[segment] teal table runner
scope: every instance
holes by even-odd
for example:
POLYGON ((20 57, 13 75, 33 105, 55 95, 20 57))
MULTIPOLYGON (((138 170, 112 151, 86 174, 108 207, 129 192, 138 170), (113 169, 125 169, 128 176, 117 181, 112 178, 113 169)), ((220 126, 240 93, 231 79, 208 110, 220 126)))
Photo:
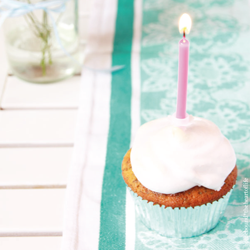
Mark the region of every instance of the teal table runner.
POLYGON ((127 250, 204 249, 219 250, 250 249, 250 227, 249 218, 250 202, 249 198, 250 156, 250 6, 247 1, 239 0, 218 1, 184 0, 169 1, 163 0, 95 0, 95 10, 91 20, 93 29, 90 35, 89 50, 86 61, 91 67, 102 68, 118 65, 125 65, 124 69, 110 74, 106 74, 84 70, 82 78, 82 89, 74 155, 68 185, 65 210, 63 250, 97 249, 108 250, 127 250), (137 219, 133 204, 121 175, 121 163, 124 155, 131 146, 136 131, 140 124, 174 113, 176 106, 178 62, 178 43, 181 37, 178 31, 178 18, 185 12, 191 15, 193 25, 188 38, 190 43, 189 75, 187 113, 214 121, 231 142, 237 154, 238 179, 225 214, 216 228, 201 236, 185 239, 165 238, 148 229, 137 219))

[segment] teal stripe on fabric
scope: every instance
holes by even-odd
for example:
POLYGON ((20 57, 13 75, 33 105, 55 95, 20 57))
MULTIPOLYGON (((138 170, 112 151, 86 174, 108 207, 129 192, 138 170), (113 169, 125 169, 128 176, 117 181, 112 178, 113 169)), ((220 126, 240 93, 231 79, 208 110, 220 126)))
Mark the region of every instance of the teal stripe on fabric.
POLYGON ((121 165, 123 157, 130 146, 131 126, 131 58, 133 30, 134 8, 133 0, 118 0, 118 7, 114 44, 114 48, 112 58, 112 65, 125 65, 125 68, 119 72, 113 73, 112 78, 110 109, 110 122, 106 160, 106 164, 104 172, 102 194, 101 209, 100 228, 99 249, 104 250, 120 250, 125 249, 125 217, 126 195, 126 186, 121 174, 121 165))

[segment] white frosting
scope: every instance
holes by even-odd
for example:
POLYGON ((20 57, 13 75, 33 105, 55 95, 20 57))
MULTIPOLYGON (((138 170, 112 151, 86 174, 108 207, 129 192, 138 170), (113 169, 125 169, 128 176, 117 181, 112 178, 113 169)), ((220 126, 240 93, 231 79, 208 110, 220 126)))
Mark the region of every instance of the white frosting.
POLYGON ((141 126, 138 131, 132 147, 131 158, 132 169, 136 177, 144 186, 153 191, 168 194, 172 194, 187 190, 195 186, 203 186, 215 190, 220 190, 223 185, 225 180, 235 166, 236 162, 236 158, 235 153, 228 139, 224 137, 219 129, 215 124, 208 120, 191 116, 183 120, 176 119, 173 115, 164 118, 155 120, 147 123, 141 126))

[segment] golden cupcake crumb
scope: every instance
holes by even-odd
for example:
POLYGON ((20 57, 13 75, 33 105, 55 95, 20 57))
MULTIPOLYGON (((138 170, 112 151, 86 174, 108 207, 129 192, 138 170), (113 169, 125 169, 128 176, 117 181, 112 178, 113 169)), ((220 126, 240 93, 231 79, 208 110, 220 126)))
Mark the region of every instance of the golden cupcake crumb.
POLYGON ((177 207, 192 207, 199 206, 204 204, 211 203, 220 199, 220 198, 228 193, 236 182, 237 174, 237 165, 228 176, 225 181, 225 183, 219 191, 215 191, 201 186, 200 187, 196 186, 188 190, 174 194, 164 194, 155 192, 148 189, 141 184, 133 173, 131 164, 130 160, 130 156, 131 148, 124 157, 122 164, 122 173, 125 183, 130 187, 132 191, 145 200, 152 202, 161 206, 176 208, 177 207))

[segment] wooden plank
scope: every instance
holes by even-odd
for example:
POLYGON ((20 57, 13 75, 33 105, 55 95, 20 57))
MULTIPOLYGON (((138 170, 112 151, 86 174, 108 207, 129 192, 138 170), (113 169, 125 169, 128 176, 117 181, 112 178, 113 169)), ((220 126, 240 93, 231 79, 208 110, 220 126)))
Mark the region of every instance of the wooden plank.
POLYGON ((5 92, 3 98, 1 108, 4 109, 53 109, 57 108, 68 109, 76 109, 78 106, 79 95, 80 85, 80 76, 76 76, 57 83, 43 84, 28 83, 13 76, 8 76, 6 83, 5 92))
POLYGON ((18 231, 14 230, 10 230, 0 231, 0 237, 46 237, 62 236, 62 231, 60 230, 48 230, 42 231, 38 229, 34 229, 32 232, 32 230, 28 231, 20 230, 18 231))
POLYGON ((3 29, 0 29, 0 63, 1 67, 0 74, 0 104, 2 99, 4 91, 5 83, 7 77, 8 69, 7 57, 6 54, 4 40, 4 36, 3 29))
POLYGON ((71 160, 71 157, 73 149, 72 147, 58 148, 0 148, 0 188, 25 188, 25 186, 31 188, 39 188, 43 187, 52 188, 65 188, 67 180, 67 175, 71 160))
POLYGON ((35 237, 29 238, 31 237, 25 238, 27 237, 23 238, 18 237, 14 238, 0 238, 0 249, 5 250, 58 250, 60 249, 61 241, 61 237, 35 237))
POLYGON ((91 12, 91 6, 93 3, 93 1, 79 1, 79 32, 80 40, 82 47, 82 49, 85 49, 84 45, 86 45, 87 38, 88 34, 89 20, 91 12))
POLYGON ((65 191, 64 189, 43 189, 41 190, 0 190, 0 199, 1 203, 0 210, 0 232, 19 231, 62 231, 63 208, 65 191))
MULTIPOLYGON (((86 45, 87 41, 88 32, 89 22, 89 16, 87 15, 80 15, 79 18, 80 27, 79 32, 81 45, 86 45)), ((82 48, 84 48, 83 46, 82 48)))
POLYGON ((13 183, 7 184, 1 184, 0 182, 0 189, 65 189, 67 187, 66 184, 48 184, 46 183, 32 184, 27 183, 29 184, 24 183, 18 184, 13 183))
POLYGON ((67 146, 72 146, 74 139, 74 129, 76 120, 77 110, 41 110, 37 111, 33 110, 16 110, 14 111, 0 111, 0 147, 17 146, 34 146, 39 145, 44 146, 49 145, 53 146, 60 145, 67 146))
MULTIPOLYGON (((92 0, 88 1, 90 0, 86 1, 88 0, 81 0, 83 1, 79 1, 79 15, 80 17, 83 16, 89 15, 91 11, 91 6, 93 3, 93 1, 92 0)), ((81 23, 78 24, 81 25, 81 23)))

